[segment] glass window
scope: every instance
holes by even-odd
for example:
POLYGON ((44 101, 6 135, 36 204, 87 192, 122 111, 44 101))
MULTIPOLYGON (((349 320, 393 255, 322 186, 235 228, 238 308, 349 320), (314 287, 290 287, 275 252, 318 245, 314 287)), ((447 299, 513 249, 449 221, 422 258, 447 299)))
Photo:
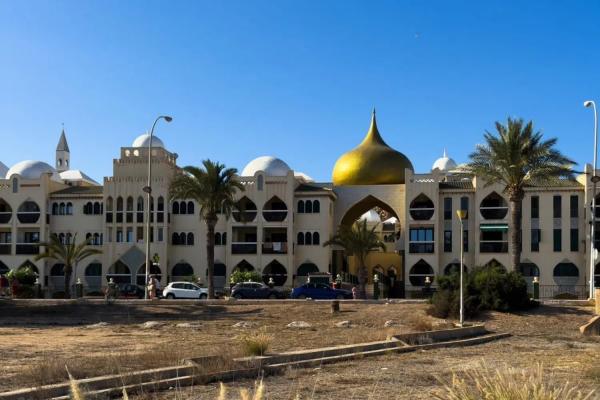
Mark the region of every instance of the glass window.
POLYGON ((562 217, 561 206, 562 204, 560 195, 555 195, 553 198, 553 217, 556 218, 560 218, 562 217))
POLYGON ((574 195, 570 196, 570 217, 573 218, 577 218, 578 216, 578 197, 577 195, 574 195))
POLYGON ((464 252, 468 252, 469 250, 469 232, 468 230, 464 230, 463 233, 463 250, 464 252))
POLYGON ((576 228, 570 230, 570 251, 575 252, 577 252, 579 248, 579 230, 576 228))
POLYGON ((452 218, 452 199, 451 197, 447 197, 445 198, 444 199, 444 220, 451 220, 452 218))
POLYGON ((126 240, 128 243, 133 242, 133 228, 129 227, 128 227, 126 231, 126 240))
POLYGON ((539 250, 539 245, 541 237, 541 233, 540 229, 531 229, 531 251, 534 252, 538 252, 539 250))
POLYGON ((561 229, 554 229, 553 234, 553 248, 555 252, 560 252, 562 247, 562 233, 561 229))
POLYGON ((409 251, 412 253, 434 253, 433 231, 433 227, 421 228, 411 228, 409 231, 409 236, 410 240, 409 247, 409 251))
POLYGON ((452 232, 451 230, 448 230, 444 231, 444 252, 452 252, 452 232))
POLYGON ((465 211, 465 217, 462 219, 466 219, 468 218, 469 202, 469 198, 467 197, 461 197, 460 202, 460 209, 465 211))
POLYGON ((539 197, 537 196, 532 196, 531 199, 531 218, 539 218, 539 197))

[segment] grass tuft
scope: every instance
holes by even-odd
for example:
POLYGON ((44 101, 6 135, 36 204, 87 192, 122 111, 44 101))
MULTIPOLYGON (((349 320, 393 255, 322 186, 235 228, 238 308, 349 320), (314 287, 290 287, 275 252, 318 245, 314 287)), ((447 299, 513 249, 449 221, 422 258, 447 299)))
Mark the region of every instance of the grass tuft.
POLYGON ((538 364, 535 369, 516 369, 506 365, 501 369, 491 368, 482 361, 474 369, 465 371, 459 374, 454 373, 450 382, 437 378, 444 387, 444 392, 440 394, 433 394, 434 398, 442 400, 477 400, 481 399, 490 400, 587 400, 592 398, 594 391, 585 394, 575 386, 567 382, 563 384, 558 383, 552 376, 545 376, 542 365, 538 364))
POLYGON ((239 336, 238 339, 242 348, 243 353, 248 356, 260 356, 265 355, 273 339, 273 337, 267 333, 265 329, 261 329, 261 330, 239 336))

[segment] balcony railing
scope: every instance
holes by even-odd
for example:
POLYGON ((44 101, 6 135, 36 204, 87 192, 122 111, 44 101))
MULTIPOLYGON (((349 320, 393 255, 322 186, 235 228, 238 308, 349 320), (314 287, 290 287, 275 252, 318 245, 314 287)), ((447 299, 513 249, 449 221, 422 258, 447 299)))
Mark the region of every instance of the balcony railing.
POLYGON ((255 242, 234 242, 232 243, 231 244, 232 254, 256 254, 257 252, 257 243, 255 242))
POLYGON ((12 213, 10 212, 0 212, 0 224, 5 224, 10 222, 12 215, 12 213))
POLYGON ((417 207, 415 208, 411 208, 409 209, 409 213, 413 220, 429 220, 434 214, 435 209, 433 208, 417 207))
POLYGON ((586 285, 540 285, 540 299, 587 299, 589 294, 589 287, 586 285))
POLYGON ((35 223, 39 220, 40 214, 40 212, 18 212, 17 215, 19 222, 24 223, 35 223))
POLYGON ((409 252, 412 253, 434 253, 434 242, 413 242, 409 243, 409 252))
POLYGON ((19 255, 32 255, 39 254, 39 244, 37 243, 17 243, 16 248, 16 254, 19 255))
POLYGON ((480 253, 508 253, 508 241, 480 241, 480 253))
POLYGON ((267 242, 262 244, 262 253, 267 254, 287 254, 288 249, 287 242, 267 242))
POLYGON ((287 216, 288 212, 287 210, 263 210, 263 216, 265 221, 270 222, 281 222, 285 220, 287 216))
POLYGON ((11 243, 0 243, 0 254, 4 255, 8 255, 11 254, 11 247, 12 247, 11 243))
POLYGON ((251 222, 255 220, 257 215, 257 211, 253 210, 254 211, 233 211, 232 214, 233 217, 236 222, 251 222))
POLYGON ((504 219, 506 216, 508 211, 508 207, 506 206, 498 206, 496 207, 480 207, 480 212, 483 218, 486 219, 497 220, 504 219))

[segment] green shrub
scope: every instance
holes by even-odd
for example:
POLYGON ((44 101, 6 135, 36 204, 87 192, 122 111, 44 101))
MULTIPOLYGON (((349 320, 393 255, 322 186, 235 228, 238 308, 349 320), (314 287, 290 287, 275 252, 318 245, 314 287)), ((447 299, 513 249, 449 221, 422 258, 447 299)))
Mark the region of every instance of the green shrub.
MULTIPOLYGON (((528 309, 536 304, 531 301, 527 291, 527 283, 518 272, 506 272, 503 267, 490 266, 486 267, 477 267, 464 274, 464 307, 465 317, 472 317, 485 310, 510 311, 528 309)), ((456 317, 459 315, 460 287, 460 276, 458 271, 448 276, 438 277, 438 290, 432 298, 429 313, 438 318, 456 317)))
POLYGON ((25 285, 33 285, 35 282, 37 276, 35 272, 31 267, 27 266, 27 267, 10 270, 7 274, 7 278, 11 281, 16 279, 20 284, 25 285))
POLYGON ((250 281, 257 282, 262 282, 262 277, 258 272, 252 271, 234 271, 230 277, 230 282, 233 284, 250 281))

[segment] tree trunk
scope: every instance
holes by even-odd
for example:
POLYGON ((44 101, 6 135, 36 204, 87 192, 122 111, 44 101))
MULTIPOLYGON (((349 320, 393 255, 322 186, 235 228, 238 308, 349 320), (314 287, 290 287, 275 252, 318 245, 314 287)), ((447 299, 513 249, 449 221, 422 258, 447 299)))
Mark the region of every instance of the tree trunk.
POLYGON ((213 275, 214 277, 214 248, 215 244, 214 240, 215 234, 215 226, 217 222, 217 215, 212 215, 205 218, 207 229, 207 239, 206 243, 207 253, 207 260, 208 282, 208 299, 213 299, 215 296, 213 275))
POLYGON ((357 257, 359 262, 358 275, 359 286, 358 287, 358 299, 367 299, 366 290, 366 286, 368 278, 368 271, 366 265, 365 259, 362 257, 357 257))
POLYGON ((65 299, 69 299, 71 298, 70 285, 71 280, 72 270, 71 268, 65 265, 64 270, 64 287, 65 299))
POLYGON ((509 246, 511 266, 511 270, 515 271, 519 270, 521 254, 522 238, 521 226, 522 220, 522 204, 523 194, 518 193, 509 197, 510 207, 510 224, 509 229, 510 233, 509 246))

